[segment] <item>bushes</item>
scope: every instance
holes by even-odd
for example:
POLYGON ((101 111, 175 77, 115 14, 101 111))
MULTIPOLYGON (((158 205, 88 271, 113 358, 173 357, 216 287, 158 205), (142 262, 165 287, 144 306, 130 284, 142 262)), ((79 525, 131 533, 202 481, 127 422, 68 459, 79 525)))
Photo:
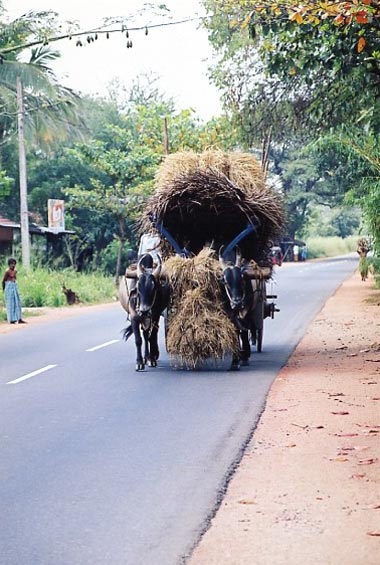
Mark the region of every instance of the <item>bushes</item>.
POLYGON ((341 238, 336 236, 332 237, 314 237, 307 239, 308 251, 308 258, 331 257, 342 255, 356 251, 358 236, 350 236, 346 238, 341 238))
MULTIPOLYGON (((88 274, 74 272, 70 269, 55 271, 39 268, 34 268, 28 273, 25 272, 22 266, 17 265, 18 269, 18 285, 24 308, 37 307, 57 307, 66 305, 66 298, 62 290, 63 282, 67 288, 71 288, 78 296, 81 303, 88 304, 100 303, 113 300, 116 296, 116 291, 115 284, 113 279, 99 272, 95 272, 88 274)), ((1 268, 2 275, 7 267, 5 261, 1 268)), ((0 297, 0 306, 4 307, 3 294, 0 297)))
POLYGON ((380 257, 370 257, 368 258, 370 266, 370 269, 373 274, 375 280, 375 284, 376 288, 380 288, 380 257))

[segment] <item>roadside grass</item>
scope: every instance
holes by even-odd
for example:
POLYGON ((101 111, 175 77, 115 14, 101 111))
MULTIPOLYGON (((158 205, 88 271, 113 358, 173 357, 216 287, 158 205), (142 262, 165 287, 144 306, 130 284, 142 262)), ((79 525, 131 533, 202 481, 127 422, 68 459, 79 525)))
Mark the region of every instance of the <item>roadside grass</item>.
MULTIPOLYGON (((18 269, 17 281, 23 305, 23 309, 43 307, 59 307, 67 305, 66 298, 62 290, 62 284, 69 288, 77 294, 80 303, 87 305, 110 302, 116 300, 117 294, 114 279, 99 272, 87 273, 77 273, 69 269, 65 270, 55 271, 39 268, 32 268, 29 273, 26 273, 22 266, 17 265, 18 269)), ((0 321, 6 321, 6 315, 3 292, 0 296, 0 321)), ((2 265, 1 273, 3 274, 7 267, 5 261, 2 265)), ((26 309, 25 315, 32 315, 26 309)))
POLYGON ((358 236, 350 236, 346 238, 342 238, 333 236, 335 237, 312 237, 307 239, 308 253, 308 258, 314 258, 331 257, 348 254, 356 251, 358 236))
POLYGON ((370 257, 368 258, 369 262, 370 270, 372 273, 374 278, 375 286, 376 289, 380 289, 380 257, 370 257))

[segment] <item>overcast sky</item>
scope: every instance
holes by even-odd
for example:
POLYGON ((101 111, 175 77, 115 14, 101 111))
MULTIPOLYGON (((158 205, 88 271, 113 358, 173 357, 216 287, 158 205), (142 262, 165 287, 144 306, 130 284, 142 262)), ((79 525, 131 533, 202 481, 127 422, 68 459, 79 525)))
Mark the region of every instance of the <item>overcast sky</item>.
MULTIPOLYGON (((143 31, 130 33, 134 48, 126 49, 126 38, 121 34, 112 34, 109 40, 102 36, 95 42, 80 48, 75 46, 75 41, 63 40, 52 45, 63 53, 61 60, 54 68, 62 83, 78 91, 104 95, 107 90, 107 84, 116 76, 128 87, 139 74, 152 72, 160 77, 157 85, 162 92, 174 99, 177 109, 192 107, 201 118, 207 119, 220 113, 219 95, 207 78, 207 68, 212 59, 212 51, 208 44, 206 31, 197 28, 197 21, 150 30, 147 37, 143 31)), ((142 0, 109 0, 105 1, 83 0, 4 0, 7 18, 13 19, 29 11, 52 10, 58 12, 61 20, 76 20, 80 22, 80 29, 88 29, 101 24, 106 17, 134 15, 146 2, 142 0)), ((173 21, 204 14, 198 0, 167 0, 163 2, 170 8, 173 21)), ((162 21, 159 17, 150 14, 137 22, 139 25, 152 24, 162 21)))

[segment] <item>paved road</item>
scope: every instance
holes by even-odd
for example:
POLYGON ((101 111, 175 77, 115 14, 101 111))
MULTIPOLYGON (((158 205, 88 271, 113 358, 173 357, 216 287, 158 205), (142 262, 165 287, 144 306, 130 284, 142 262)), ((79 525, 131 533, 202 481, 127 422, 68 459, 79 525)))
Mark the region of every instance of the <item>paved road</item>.
POLYGON ((222 499, 223 492, 262 411, 270 385, 303 334, 308 324, 327 298, 356 267, 357 260, 344 258, 330 261, 287 265, 277 270, 273 292, 277 293, 281 312, 272 320, 265 320, 264 353, 255 355, 250 367, 237 372, 180 372, 171 370, 167 356, 163 354, 159 368, 136 374, 133 344, 120 342, 120 331, 124 325, 124 311, 114 306, 101 312, 92 312, 51 324, 46 323, 0 336, 0 561, 2 565, 173 565, 183 562, 222 499))

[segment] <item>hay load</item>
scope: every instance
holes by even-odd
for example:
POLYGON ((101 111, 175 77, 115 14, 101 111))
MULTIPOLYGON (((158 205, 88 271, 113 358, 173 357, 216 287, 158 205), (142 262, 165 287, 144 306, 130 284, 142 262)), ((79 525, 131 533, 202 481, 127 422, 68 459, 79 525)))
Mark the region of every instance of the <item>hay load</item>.
POLYGON ((237 335, 233 325, 224 311, 220 284, 221 268, 212 250, 205 248, 197 255, 190 259, 174 256, 169 258, 165 263, 165 271, 168 276, 171 289, 171 297, 168 312, 168 329, 166 339, 166 346, 172 360, 188 369, 200 368, 205 361, 209 359, 216 361, 238 352, 238 344, 237 335))
POLYGON ((261 166, 253 156, 245 153, 225 153, 221 151, 206 151, 199 154, 189 151, 167 156, 157 172, 155 191, 148 201, 140 226, 140 233, 152 232, 152 219, 163 226, 175 240, 181 249, 185 248, 193 254, 191 258, 174 257, 174 251, 167 239, 160 235, 165 272, 169 279, 171 290, 166 339, 166 347, 172 359, 190 369, 198 368, 208 359, 219 360, 230 354, 237 354, 239 345, 236 328, 227 316, 222 296, 221 277, 222 273, 218 258, 220 246, 228 244, 249 225, 254 225, 254 231, 239 242, 243 257, 248 261, 252 260, 260 264, 267 264, 269 248, 282 231, 284 220, 284 210, 281 196, 267 187, 261 166))
MULTIPOLYGON (((250 224, 254 225, 256 231, 252 233, 239 244, 246 259, 253 259, 258 262, 265 261, 268 250, 272 243, 280 234, 284 223, 284 210, 281 196, 266 186, 264 176, 259 163, 252 155, 241 153, 226 153, 219 151, 206 151, 199 154, 192 152, 176 153, 167 157, 157 172, 155 192, 148 201, 140 228, 142 232, 151 230, 151 217, 162 223, 175 239, 181 247, 186 247, 196 254, 205 246, 212 244, 215 249, 228 243, 250 224)), ((164 256, 168 256, 174 252, 165 240, 162 241, 164 256)))

